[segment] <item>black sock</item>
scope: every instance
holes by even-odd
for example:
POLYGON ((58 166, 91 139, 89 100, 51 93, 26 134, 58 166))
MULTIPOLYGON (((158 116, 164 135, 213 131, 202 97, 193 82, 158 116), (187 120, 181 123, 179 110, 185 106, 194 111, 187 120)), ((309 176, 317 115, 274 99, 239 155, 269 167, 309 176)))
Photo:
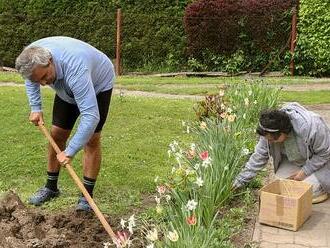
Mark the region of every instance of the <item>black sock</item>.
POLYGON ((57 191, 58 190, 57 185, 59 174, 59 172, 47 172, 48 177, 47 180, 45 187, 53 191, 57 191))
POLYGON ((96 179, 92 179, 84 176, 83 179, 83 184, 86 189, 92 198, 93 194, 93 190, 95 185, 96 179))

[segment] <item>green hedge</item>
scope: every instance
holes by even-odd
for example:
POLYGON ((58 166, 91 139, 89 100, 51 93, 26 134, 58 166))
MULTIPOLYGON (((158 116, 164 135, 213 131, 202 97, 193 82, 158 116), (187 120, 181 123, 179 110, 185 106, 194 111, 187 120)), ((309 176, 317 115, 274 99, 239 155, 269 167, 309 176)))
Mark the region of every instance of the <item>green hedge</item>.
POLYGON ((297 72, 302 75, 323 76, 330 76, 330 2, 322 0, 300 0, 299 20, 298 27, 298 32, 297 51, 295 55, 296 67, 297 72))
MULTIPOLYGON (((122 49, 122 60, 124 72, 139 71, 165 71, 194 70, 225 70, 234 72, 248 67, 258 71, 262 68, 253 66, 255 64, 264 65, 278 51, 273 51, 266 54, 256 52, 259 50, 252 47, 245 53, 243 48, 225 58, 221 55, 216 56, 208 51, 204 52, 205 61, 201 63, 197 60, 187 58, 187 40, 183 25, 183 17, 185 8, 195 0, 146 0, 142 1, 124 0, 111 1, 107 0, 81 0, 77 1, 65 0, 0 0, 0 65, 13 66, 16 58, 24 46, 38 39, 49 36, 62 35, 69 36, 83 40, 93 45, 104 52, 111 58, 115 59, 116 25, 116 9, 121 7, 123 14, 122 49)), ((299 35, 295 57, 297 73, 304 75, 330 75, 330 27, 329 1, 315 0, 301 0, 298 29, 299 35)), ((273 66, 276 70, 284 67, 282 58, 279 58, 273 66)), ((283 62, 288 65, 288 60, 283 62)))
POLYGON ((94 1, 82 0, 78 1, 60 0, 36 0, 32 1, 22 0, 0 0, 0 63, 9 66, 14 66, 15 59, 23 47, 35 40, 49 36, 62 35, 74 37, 88 42, 104 52, 111 58, 115 59, 116 25, 116 9, 121 7, 123 14, 122 51, 123 71, 134 71, 144 68, 148 70, 159 70, 163 67, 177 69, 182 62, 185 41, 182 20, 183 11, 189 0, 173 0, 117 1, 110 1, 100 0, 94 1))

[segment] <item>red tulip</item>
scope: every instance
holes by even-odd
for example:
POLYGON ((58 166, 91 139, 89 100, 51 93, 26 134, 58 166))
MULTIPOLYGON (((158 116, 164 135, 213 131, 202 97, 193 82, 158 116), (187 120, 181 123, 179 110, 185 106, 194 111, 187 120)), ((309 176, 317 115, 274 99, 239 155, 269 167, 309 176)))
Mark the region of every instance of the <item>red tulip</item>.
POLYGON ((203 160, 207 160, 209 155, 208 156, 208 151, 205 151, 201 153, 200 152, 199 157, 203 160))
POLYGON ((188 225, 195 225, 197 222, 196 216, 195 215, 191 215, 193 216, 187 217, 186 221, 188 225))

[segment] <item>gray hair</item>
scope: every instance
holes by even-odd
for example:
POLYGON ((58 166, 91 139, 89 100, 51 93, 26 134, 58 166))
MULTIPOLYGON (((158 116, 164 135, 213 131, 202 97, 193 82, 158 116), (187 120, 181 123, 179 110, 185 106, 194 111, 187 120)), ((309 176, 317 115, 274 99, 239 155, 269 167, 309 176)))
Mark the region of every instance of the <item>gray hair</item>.
POLYGON ((38 46, 30 46, 25 48, 17 58, 16 60, 16 64, 15 66, 19 73, 26 79, 31 79, 32 72, 35 67, 40 66, 47 66, 49 63, 49 61, 52 57, 51 53, 48 49, 38 46))

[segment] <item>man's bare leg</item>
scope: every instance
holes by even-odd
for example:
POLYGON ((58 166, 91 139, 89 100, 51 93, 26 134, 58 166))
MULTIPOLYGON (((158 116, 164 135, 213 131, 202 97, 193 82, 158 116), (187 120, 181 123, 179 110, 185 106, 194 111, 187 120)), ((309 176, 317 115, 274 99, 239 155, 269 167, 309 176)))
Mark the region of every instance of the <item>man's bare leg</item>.
MULTIPOLYGON (((56 157, 56 153, 53 149, 49 143, 48 150, 48 160, 47 177, 47 181, 45 187, 40 188, 35 194, 30 197, 29 203, 37 206, 41 205, 45 202, 50 200, 53 198, 58 196, 60 192, 57 187, 58 176, 59 176, 60 165, 56 157)), ((65 130, 56 126, 52 126, 51 131, 51 135, 61 150, 65 148, 66 141, 70 134, 71 130, 65 130)))
MULTIPOLYGON (((71 130, 66 130, 59 127, 53 125, 51 129, 51 135, 56 143, 59 147, 62 152, 65 148, 66 142, 69 136, 70 136, 71 130)), ((58 172, 60 169, 60 165, 56 157, 56 153, 50 143, 48 146, 48 172, 58 172)))
POLYGON ((84 152, 83 165, 84 176, 95 180, 97 177, 100 169, 101 161, 101 141, 100 143, 101 138, 101 134, 100 132, 98 133, 94 133, 93 135, 85 146, 84 148, 84 152))

